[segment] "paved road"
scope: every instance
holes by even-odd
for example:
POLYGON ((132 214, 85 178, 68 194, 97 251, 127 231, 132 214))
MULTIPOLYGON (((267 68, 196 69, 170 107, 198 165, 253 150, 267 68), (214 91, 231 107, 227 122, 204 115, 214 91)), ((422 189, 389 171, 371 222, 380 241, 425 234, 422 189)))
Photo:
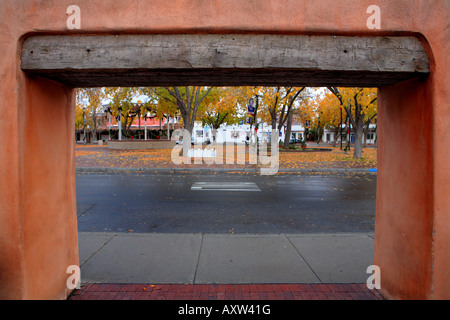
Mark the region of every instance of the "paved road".
POLYGON ((77 174, 78 231, 156 233, 223 233, 250 234, 368 232, 373 232, 375 216, 376 174, 345 174, 319 175, 291 174, 272 176, 261 176, 257 174, 206 174, 140 173, 88 174, 77 174))

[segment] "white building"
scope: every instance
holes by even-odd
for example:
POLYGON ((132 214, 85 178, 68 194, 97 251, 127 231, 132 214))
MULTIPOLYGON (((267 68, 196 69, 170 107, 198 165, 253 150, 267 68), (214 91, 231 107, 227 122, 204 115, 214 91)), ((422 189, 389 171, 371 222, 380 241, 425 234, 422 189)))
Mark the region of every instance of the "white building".
MULTIPOLYGON (((369 130, 366 137, 366 143, 370 145, 371 144, 375 144, 375 143, 377 136, 376 129, 376 125, 374 124, 370 124, 369 126, 369 130)), ((331 143, 335 140, 335 135, 334 131, 329 130, 325 130, 325 131, 322 137, 322 142, 327 143, 331 143)), ((355 143, 355 136, 353 130, 350 134, 350 137, 351 143, 355 143)), ((344 139, 345 137, 345 128, 343 128, 344 139)), ((362 142, 364 142, 364 137, 362 137, 362 142)), ((337 142, 340 142, 340 139, 338 139, 337 142)))
MULTIPOLYGON (((250 125, 246 124, 238 125, 230 125, 222 124, 215 134, 216 139, 216 143, 221 143, 232 142, 244 145, 250 136, 250 125)), ((203 127, 200 121, 196 121, 194 127, 192 135, 192 141, 197 144, 213 142, 213 134, 212 129, 208 126, 203 127)), ((260 142, 270 142, 272 127, 267 124, 259 124, 257 135, 260 142)), ((305 128, 299 123, 293 123, 291 129, 291 139, 300 141, 305 139, 305 128)), ((335 139, 333 131, 325 129, 321 142, 331 144, 335 139)), ((376 125, 370 125, 370 129, 366 141, 367 144, 374 144, 376 139, 376 125)), ((284 142, 285 136, 285 128, 283 128, 279 134, 279 141, 284 142)), ((350 133, 351 144, 355 142, 354 132, 350 133)), ((361 137, 362 141, 364 142, 364 137, 361 137)))
MULTIPOLYGON (((228 142, 233 142, 239 144, 243 144, 247 142, 250 136, 250 124, 241 124, 229 125, 223 124, 216 130, 215 137, 215 142, 224 144, 228 142)), ((196 121, 192 133, 192 141, 197 144, 213 142, 213 134, 212 129, 208 126, 203 127, 201 123, 196 121)), ((271 134, 272 130, 270 125, 266 124, 259 124, 257 135, 260 142, 270 142, 271 134)), ((291 136, 292 139, 297 139, 302 140, 304 135, 304 128, 300 125, 292 125, 291 136)), ((279 141, 284 142, 285 130, 283 129, 279 134, 279 141)), ((254 130, 254 125, 251 129, 254 130)))

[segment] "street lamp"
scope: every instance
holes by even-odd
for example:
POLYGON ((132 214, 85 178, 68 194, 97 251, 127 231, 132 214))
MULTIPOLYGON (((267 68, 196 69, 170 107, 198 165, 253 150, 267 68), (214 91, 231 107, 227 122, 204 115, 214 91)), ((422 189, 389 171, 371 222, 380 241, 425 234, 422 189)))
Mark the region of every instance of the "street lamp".
POLYGON ((342 116, 343 118, 342 111, 342 106, 340 106, 340 141, 341 139, 340 144, 341 145, 340 148, 342 151, 343 147, 343 143, 342 128, 342 119, 343 121, 342 116))
POLYGON ((104 112, 108 114, 107 115, 106 117, 105 115, 105 120, 107 116, 108 117, 108 130, 109 142, 111 139, 111 113, 112 115, 110 107, 106 107, 108 108, 105 108, 104 112))
POLYGON ((121 124, 122 116, 122 108, 120 107, 118 108, 119 114, 118 128, 119 130, 119 141, 122 140, 122 122, 121 124))
POLYGON ((85 146, 87 142, 86 135, 86 109, 87 109, 84 105, 83 110, 83 116, 84 126, 83 125, 84 132, 84 144, 85 146))
POLYGON ((147 119, 149 111, 147 107, 145 108, 144 123, 144 140, 147 140, 147 119))
POLYGON ((348 128, 348 150, 351 150, 351 103, 349 103, 349 108, 348 125, 349 123, 348 128))
POLYGON ((321 130, 320 123, 320 114, 324 114, 323 113, 321 110, 318 116, 318 121, 317 136, 317 142, 318 146, 320 142, 320 134, 321 130))

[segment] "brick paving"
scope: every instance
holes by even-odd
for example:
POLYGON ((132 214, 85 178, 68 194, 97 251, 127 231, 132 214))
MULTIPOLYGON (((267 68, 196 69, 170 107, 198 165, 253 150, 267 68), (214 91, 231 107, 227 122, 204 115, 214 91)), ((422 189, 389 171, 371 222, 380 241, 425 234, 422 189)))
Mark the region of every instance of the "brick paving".
POLYGON ((384 300, 383 296, 376 290, 369 290, 365 284, 241 284, 237 285, 219 284, 164 284, 160 285, 146 284, 87 284, 81 286, 80 290, 76 290, 69 296, 68 300, 384 300))

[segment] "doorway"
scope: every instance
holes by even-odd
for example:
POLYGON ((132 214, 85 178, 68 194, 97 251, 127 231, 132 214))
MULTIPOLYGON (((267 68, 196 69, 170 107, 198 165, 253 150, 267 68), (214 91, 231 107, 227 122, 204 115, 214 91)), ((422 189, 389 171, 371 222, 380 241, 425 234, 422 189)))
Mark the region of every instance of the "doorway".
MULTIPOLYGON (((411 215, 416 218, 429 214, 431 204, 429 191, 431 183, 426 169, 432 157, 421 163, 422 156, 398 140, 388 140, 387 137, 398 136, 398 130, 412 131, 412 127, 431 122, 431 115, 422 116, 431 88, 422 81, 430 72, 427 54, 420 41, 413 37, 294 36, 274 35, 174 35, 82 36, 30 36, 24 43, 22 54, 22 70, 28 74, 26 86, 28 95, 25 99, 28 113, 39 121, 31 128, 49 135, 35 137, 26 142, 25 149, 34 159, 25 163, 27 191, 26 214, 36 221, 41 215, 37 207, 47 204, 50 213, 46 225, 53 225, 55 216, 63 228, 48 238, 44 237, 40 244, 47 248, 53 247, 54 238, 64 237, 65 241, 58 243, 60 262, 45 270, 53 270, 62 275, 56 280, 61 286, 67 260, 77 260, 75 221, 74 169, 73 153, 66 141, 73 141, 73 127, 70 123, 73 115, 73 87, 81 86, 130 85, 185 85, 194 79, 200 85, 243 85, 248 84, 273 85, 282 84, 303 85, 371 86, 380 88, 380 105, 379 169, 377 197, 377 231, 375 247, 375 262, 383 268, 387 287, 396 291, 412 273, 421 285, 417 286, 418 294, 429 285, 429 278, 421 278, 430 265, 430 241, 422 241, 430 231, 431 223, 408 225, 411 215), (402 279, 398 281, 397 262, 399 255, 403 258, 401 265, 407 265, 414 261, 422 261, 422 266, 404 273, 402 279), (64 125, 42 126, 45 121, 40 115, 46 110, 51 111, 53 117, 66 120, 64 125), (157 41, 175 44, 167 53, 179 57, 173 60, 161 52, 157 41), (54 191, 51 196, 41 197, 42 181, 48 181, 54 191), (414 241, 415 252, 403 253, 399 244, 414 241), (50 153, 43 140, 49 137, 55 138, 55 151, 50 153), (406 109, 413 115, 408 123, 402 123, 400 113, 406 109), (138 50, 150 59, 133 59, 139 56, 125 50, 138 50), (391 158, 401 150, 415 156, 408 159, 398 156, 391 158), (405 58, 391 59, 388 54, 401 55, 403 47, 405 58), (324 43, 333 43, 331 52, 324 50, 324 43), (307 50, 318 50, 324 54, 315 56, 307 50), (414 177, 405 172, 406 168, 414 169, 414 177), (416 195, 420 195, 420 201, 409 202, 416 195), (364 57, 359 63, 355 63, 356 57, 364 57), (129 46, 123 47, 124 36, 129 46), (404 197, 396 197, 400 189, 404 197), (180 47, 184 56, 179 60, 180 47), (104 47, 111 48, 99 54, 104 47), (49 163, 48 156, 55 156, 49 163), (66 149, 64 156, 58 153, 66 149), (389 223, 395 217, 396 224, 389 223), (120 45, 125 52, 117 50, 120 45), (264 59, 255 59, 254 54, 264 59)), ((36 288, 53 276, 43 275, 34 279, 36 288)), ((419 149, 427 155, 431 154, 430 145, 424 142, 419 149)), ((40 260, 39 249, 31 259, 40 260)))

